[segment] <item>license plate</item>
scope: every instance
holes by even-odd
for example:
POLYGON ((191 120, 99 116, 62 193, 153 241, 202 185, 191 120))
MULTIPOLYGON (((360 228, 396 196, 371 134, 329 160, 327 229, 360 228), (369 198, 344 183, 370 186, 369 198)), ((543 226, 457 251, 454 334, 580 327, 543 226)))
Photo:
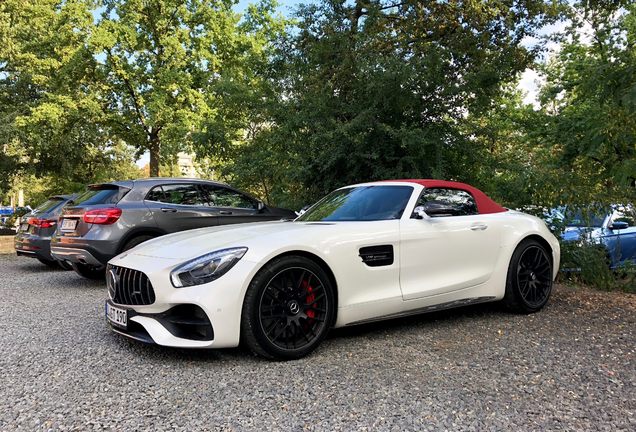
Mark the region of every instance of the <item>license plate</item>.
POLYGON ((75 219, 63 219, 61 226, 61 230, 64 231, 74 231, 76 227, 78 221, 75 219))
POLYGON ((118 308, 113 306, 106 302, 106 318, 113 324, 120 327, 127 328, 127 322, 128 314, 126 309, 118 308))

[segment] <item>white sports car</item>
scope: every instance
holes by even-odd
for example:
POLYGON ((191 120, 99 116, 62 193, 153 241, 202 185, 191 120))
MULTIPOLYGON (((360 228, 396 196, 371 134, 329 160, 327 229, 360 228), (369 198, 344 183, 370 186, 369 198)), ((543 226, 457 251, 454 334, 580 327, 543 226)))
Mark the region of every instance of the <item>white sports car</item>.
POLYGON ((242 341, 256 353, 268 358, 291 359, 302 357, 315 349, 331 328, 483 302, 502 300, 512 311, 528 313, 540 310, 548 300, 559 264, 560 245, 541 219, 503 208, 475 188, 461 183, 433 180, 398 180, 351 185, 332 192, 295 220, 213 227, 182 232, 153 239, 110 260, 107 272, 108 297, 105 315, 114 332, 139 340, 174 347, 202 348, 235 347, 242 341))

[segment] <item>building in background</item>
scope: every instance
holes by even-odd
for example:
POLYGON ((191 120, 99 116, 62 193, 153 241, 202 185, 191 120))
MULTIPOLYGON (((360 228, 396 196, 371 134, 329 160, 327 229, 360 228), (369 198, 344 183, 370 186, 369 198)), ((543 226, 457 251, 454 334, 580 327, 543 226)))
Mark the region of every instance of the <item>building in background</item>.
POLYGON ((198 177, 197 171, 196 171, 194 163, 194 156, 195 155, 183 152, 178 153, 177 165, 182 177, 194 178, 198 177))

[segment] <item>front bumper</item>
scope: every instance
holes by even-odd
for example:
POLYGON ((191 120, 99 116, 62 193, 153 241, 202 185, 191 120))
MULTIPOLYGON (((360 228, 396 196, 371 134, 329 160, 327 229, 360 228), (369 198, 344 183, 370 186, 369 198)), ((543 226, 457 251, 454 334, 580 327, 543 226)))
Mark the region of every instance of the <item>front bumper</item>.
POLYGON ((14 247, 18 256, 26 256, 34 258, 40 258, 46 260, 53 260, 50 249, 50 238, 36 236, 28 233, 23 232, 16 235, 14 241, 14 247))
MULTIPOLYGON (((128 325, 126 329, 113 325, 107 320, 112 330, 125 336, 145 342, 171 347, 194 348, 218 348, 235 347, 239 345, 242 305, 246 289, 257 269, 257 264, 242 259, 227 273, 218 279, 207 284, 181 288, 174 288, 170 281, 170 272, 184 260, 178 260, 136 255, 123 253, 108 263, 113 265, 142 272, 146 275, 152 286, 155 298, 153 304, 137 305, 115 303, 111 291, 107 301, 115 307, 128 310, 128 325)), ((133 284, 138 283, 132 278, 133 284)))
MULTIPOLYGON (((152 332, 163 341, 169 340, 182 346, 188 345, 192 347, 200 346, 195 342, 201 342, 204 347, 215 339, 212 325, 204 311, 199 306, 183 304, 171 308, 163 313, 149 314, 138 313, 133 309, 118 307, 127 311, 128 323, 126 327, 107 321, 114 332, 147 343, 156 343, 142 323, 152 326, 156 323, 161 325, 152 332)), ((106 307, 115 305, 111 300, 106 300, 106 307)))

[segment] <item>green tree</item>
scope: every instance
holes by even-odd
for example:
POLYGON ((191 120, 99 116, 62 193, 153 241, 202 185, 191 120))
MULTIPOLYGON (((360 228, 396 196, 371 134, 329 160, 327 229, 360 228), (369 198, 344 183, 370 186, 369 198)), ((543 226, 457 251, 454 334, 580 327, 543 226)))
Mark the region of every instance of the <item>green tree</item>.
POLYGON ((95 60, 86 43, 94 28, 92 11, 97 2, 80 0, 69 1, 43 0, 18 1, 8 0, 0 4, 0 144, 3 151, 0 160, 0 188, 5 191, 11 188, 24 188, 27 195, 69 192, 81 189, 85 183, 140 176, 134 162, 134 150, 114 136, 105 121, 105 115, 99 94, 95 90, 95 60))
MULTIPOLYGON (((525 49, 521 42, 558 13, 552 2, 534 1, 459 1, 439 2, 364 0, 352 2, 334 0, 301 8, 298 15, 298 29, 279 41, 270 79, 275 100, 268 106, 268 116, 260 133, 247 144, 250 148, 240 147, 243 153, 256 154, 272 151, 276 153, 275 163, 260 164, 259 171, 273 174, 270 181, 283 182, 287 190, 303 190, 300 201, 310 201, 336 187, 352 182, 399 177, 438 177, 468 180, 472 179, 471 164, 462 156, 472 151, 472 144, 463 133, 462 124, 468 114, 487 110, 504 85, 533 62, 535 52, 525 49)), ((249 159, 238 157, 229 169, 242 173, 251 171, 249 159)))
MULTIPOLYGON (((150 155, 150 176, 158 176, 162 156, 169 157, 182 150, 191 150, 195 142, 209 153, 240 133, 240 125, 234 121, 235 115, 225 106, 227 98, 224 94, 237 92, 242 78, 250 75, 251 57, 262 49, 261 26, 277 25, 276 20, 241 20, 241 16, 232 10, 234 0, 104 0, 105 9, 90 39, 90 46, 98 61, 97 69, 99 88, 108 126, 116 135, 137 148, 139 154, 148 151, 150 155)), ((270 16, 276 4, 271 1, 264 1, 255 9, 263 16, 270 16)))
POLYGON ((573 181, 565 183, 562 190, 566 202, 633 202, 636 194, 636 4, 625 1, 581 1, 570 8, 571 23, 564 33, 556 36, 561 43, 561 50, 542 67, 547 82, 541 90, 542 118, 533 130, 538 139, 548 146, 561 172, 565 172, 573 181))

